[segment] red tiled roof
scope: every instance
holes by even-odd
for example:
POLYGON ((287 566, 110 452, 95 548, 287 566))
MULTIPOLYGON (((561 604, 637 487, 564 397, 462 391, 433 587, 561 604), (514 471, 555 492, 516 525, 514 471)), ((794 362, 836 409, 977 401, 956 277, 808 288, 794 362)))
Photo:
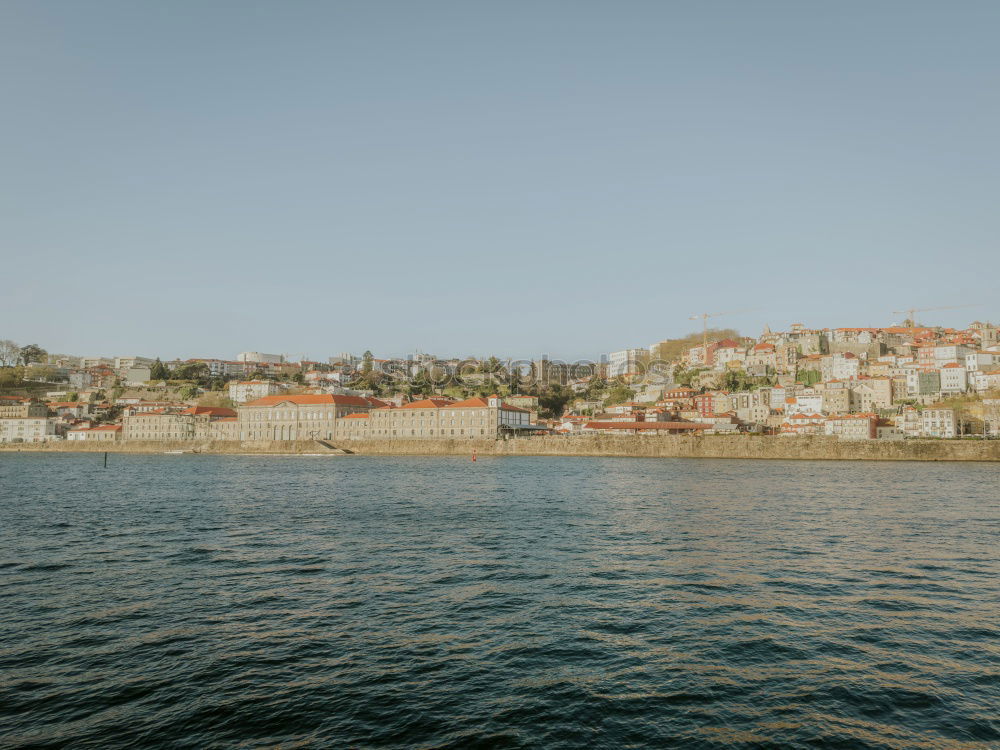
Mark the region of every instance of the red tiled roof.
POLYGON ((204 415, 224 417, 236 417, 236 412, 232 409, 221 407, 193 406, 179 413, 189 415, 204 415))
MULTIPOLYGON (((480 397, 474 397, 450 404, 448 408, 485 408, 489 406, 488 399, 480 397)), ((527 412, 528 410, 501 402, 500 410, 509 411, 527 412)))
POLYGON ((403 404, 401 407, 394 407, 390 404, 377 408, 391 408, 414 409, 426 409, 439 408, 452 405, 455 401, 445 398, 428 398, 403 404))
POLYGON ((345 415, 342 419, 367 419, 370 415, 367 413, 352 413, 354 414, 345 415))
POLYGON ((349 406, 370 406, 370 401, 364 397, 326 394, 310 394, 282 395, 269 395, 245 404, 245 406, 273 406, 285 403, 291 403, 297 405, 326 405, 349 406))

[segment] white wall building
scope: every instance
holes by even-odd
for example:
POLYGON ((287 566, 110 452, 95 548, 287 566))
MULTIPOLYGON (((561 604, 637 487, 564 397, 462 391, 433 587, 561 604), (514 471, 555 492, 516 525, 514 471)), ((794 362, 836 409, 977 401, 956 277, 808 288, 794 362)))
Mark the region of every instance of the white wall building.
POLYGON ((46 417, 12 417, 0 419, 0 442, 43 442, 54 438, 56 434, 55 421, 46 417))
POLYGON ((245 403, 280 393, 283 389, 276 383, 272 381, 242 381, 229 383, 229 398, 236 404, 245 403))
POLYGON ((946 364, 951 363, 958 363, 963 364, 967 355, 973 353, 972 349, 966 346, 957 344, 943 344, 934 347, 934 359, 937 367, 941 367, 946 364))
POLYGON ((957 437, 957 425, 954 410, 949 408, 938 408, 932 407, 924 410, 921 414, 921 437, 952 438, 957 437))
POLYGON ((1000 364, 1000 352, 994 352, 983 351, 979 352, 974 352, 966 355, 965 360, 965 367, 967 371, 972 372, 980 370, 988 370, 993 369, 993 366, 1000 364))
POLYGON ((953 362, 943 366, 940 371, 941 385, 941 393, 964 393, 968 388, 968 383, 967 370, 963 367, 953 362))
POLYGON ((793 413, 818 414, 823 414, 822 394, 813 392, 814 393, 803 393, 796 396, 787 398, 784 407, 786 416, 793 413))
POLYGON ((647 349, 639 348, 609 353, 608 372, 608 377, 615 377, 623 376, 639 372, 642 366, 648 361, 649 353, 647 349))
POLYGON ((244 362, 252 362, 276 364, 280 364, 284 362, 284 355, 276 354, 267 354, 259 352, 241 352, 237 357, 237 361, 244 362))

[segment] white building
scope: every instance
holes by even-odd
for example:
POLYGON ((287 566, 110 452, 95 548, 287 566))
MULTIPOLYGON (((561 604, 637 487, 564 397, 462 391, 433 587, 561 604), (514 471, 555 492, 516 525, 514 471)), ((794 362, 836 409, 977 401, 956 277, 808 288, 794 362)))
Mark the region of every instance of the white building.
POLYGON ((992 370, 978 370, 971 374, 971 378, 972 384, 975 390, 979 393, 996 390, 1000 390, 1000 368, 992 370))
POLYGON ((967 370, 963 367, 956 363, 952 362, 944 365, 940 370, 941 393, 964 393, 968 388, 968 383, 967 370))
POLYGON ((45 417, 12 417, 8 418, 0 418, 0 442, 43 442, 54 438, 56 434, 55 420, 45 417))
POLYGON ((258 381, 247 381, 233 382, 229 383, 229 397, 233 402, 238 404, 252 401, 272 395, 278 394, 282 391, 282 387, 275 382, 271 381, 258 381))
POLYGON ((934 358, 936 366, 940 367, 950 363, 963 364, 967 355, 973 353, 972 349, 966 346, 957 344, 942 344, 934 347, 934 358))
POLYGON ((821 375, 824 381, 833 380, 850 380, 859 378, 861 361, 854 353, 836 353, 825 356, 821 359, 821 375))
POLYGON ((104 425, 96 427, 89 427, 76 428, 69 430, 66 434, 67 441, 89 441, 93 442, 98 441, 104 442, 120 440, 123 429, 121 425, 104 425))
POLYGON ((905 438, 914 438, 919 437, 921 433, 922 415, 917 409, 911 406, 905 406, 900 414, 896 416, 895 421, 896 427, 905 438))
POLYGON ((974 352, 966 355, 965 360, 965 369, 971 373, 975 371, 992 369, 994 365, 1000 364, 1000 352, 980 351, 982 352, 974 352))
POLYGON ((638 373, 648 361, 649 353, 647 349, 639 348, 609 353, 608 372, 608 377, 618 377, 638 373))
POLYGON ((823 402, 821 393, 811 392, 804 392, 796 396, 785 398, 784 410, 786 415, 794 413, 815 414, 823 414, 823 402))
POLYGON ((842 440, 865 440, 877 438, 877 419, 876 414, 853 414, 828 417, 824 424, 824 433, 829 436, 835 436, 842 440))
POLYGON ((931 407, 924 410, 921 414, 921 437, 952 438, 957 437, 957 424, 954 410, 949 408, 931 407))
POLYGON ((114 369, 120 373, 123 373, 132 368, 137 367, 150 366, 154 364, 154 360, 150 358, 138 356, 120 356, 114 358, 114 369))
POLYGON ((280 364, 284 362, 284 355, 276 354, 267 354, 259 352, 241 352, 237 357, 237 361, 244 362, 254 362, 261 363, 280 364))
POLYGON ((79 365, 80 369, 89 369, 94 367, 103 366, 113 367, 115 361, 111 358, 103 357, 81 357, 79 365))

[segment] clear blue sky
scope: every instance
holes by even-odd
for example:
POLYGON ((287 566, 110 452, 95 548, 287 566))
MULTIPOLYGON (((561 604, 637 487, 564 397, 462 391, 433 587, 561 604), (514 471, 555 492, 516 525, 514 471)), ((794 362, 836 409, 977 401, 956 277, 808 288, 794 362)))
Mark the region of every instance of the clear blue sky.
POLYGON ((419 349, 445 355, 584 357, 687 333, 692 312, 751 308, 718 321, 751 334, 798 320, 814 326, 887 325, 901 307, 985 303, 982 307, 923 316, 949 326, 1000 315, 1000 2, 981 2, 554 2, 326 2, 5 0, 0 6, 0 244, 3 256, 0 337, 70 353, 229 357, 248 349, 319 357, 369 348, 385 356, 419 349))

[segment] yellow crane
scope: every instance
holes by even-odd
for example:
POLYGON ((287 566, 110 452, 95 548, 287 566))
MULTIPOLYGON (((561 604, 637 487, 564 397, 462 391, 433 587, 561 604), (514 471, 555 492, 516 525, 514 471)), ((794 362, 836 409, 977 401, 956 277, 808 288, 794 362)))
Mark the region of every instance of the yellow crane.
POLYGON ((735 314, 743 312, 748 312, 748 310, 737 310, 715 313, 703 313, 690 316, 688 320, 694 320, 701 319, 703 326, 703 339, 702 354, 703 362, 707 365, 707 320, 711 318, 735 314))
POLYGON ((976 304, 963 304, 965 305, 947 306, 941 306, 922 308, 912 308, 900 311, 893 311, 892 315, 899 315, 906 314, 907 318, 910 322, 910 329, 916 328, 915 313, 920 312, 959 309, 981 306, 976 304))

